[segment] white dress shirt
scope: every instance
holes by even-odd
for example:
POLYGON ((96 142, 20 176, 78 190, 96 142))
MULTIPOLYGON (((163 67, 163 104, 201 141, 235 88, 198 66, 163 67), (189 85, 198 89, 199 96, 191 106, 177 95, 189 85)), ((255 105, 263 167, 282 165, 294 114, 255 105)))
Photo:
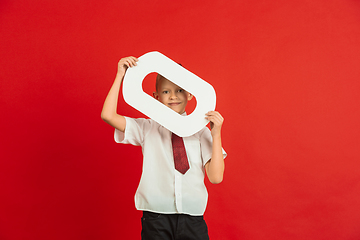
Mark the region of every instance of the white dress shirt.
MULTIPOLYGON (((149 211, 161 213, 182 213, 196 216, 203 215, 207 204, 208 194, 204 182, 205 171, 204 166, 211 158, 212 152, 212 139, 210 130, 206 127, 190 137, 183 137, 190 168, 184 175, 177 171, 174 166, 171 138, 171 132, 151 119, 146 119, 142 118, 136 119, 126 117, 126 124, 125 133, 115 129, 115 142, 136 145, 142 147, 143 159, 143 170, 139 185, 135 195, 135 205, 138 210, 149 211)), ((225 150, 223 150, 224 159, 226 156, 225 150)))

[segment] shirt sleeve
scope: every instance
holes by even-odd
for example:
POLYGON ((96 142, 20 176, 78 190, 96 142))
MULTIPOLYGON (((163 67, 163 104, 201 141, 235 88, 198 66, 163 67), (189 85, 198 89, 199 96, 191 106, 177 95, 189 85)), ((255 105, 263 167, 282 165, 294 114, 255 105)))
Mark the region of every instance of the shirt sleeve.
POLYGON ((123 132, 117 129, 115 129, 114 138, 115 142, 120 143, 127 144, 131 144, 137 146, 142 145, 144 138, 145 132, 147 128, 146 127, 149 123, 148 119, 144 119, 142 118, 136 119, 128 117, 125 117, 126 123, 125 131, 123 132))

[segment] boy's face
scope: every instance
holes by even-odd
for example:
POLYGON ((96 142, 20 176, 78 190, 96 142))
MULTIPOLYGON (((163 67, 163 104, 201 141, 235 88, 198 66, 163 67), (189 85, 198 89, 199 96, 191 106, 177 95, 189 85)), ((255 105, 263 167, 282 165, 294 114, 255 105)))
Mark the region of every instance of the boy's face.
POLYGON ((178 86, 165 78, 161 77, 159 80, 156 91, 153 94, 155 98, 156 99, 164 104, 173 110, 180 114, 184 113, 188 101, 192 99, 193 95, 187 92, 183 89, 178 86))

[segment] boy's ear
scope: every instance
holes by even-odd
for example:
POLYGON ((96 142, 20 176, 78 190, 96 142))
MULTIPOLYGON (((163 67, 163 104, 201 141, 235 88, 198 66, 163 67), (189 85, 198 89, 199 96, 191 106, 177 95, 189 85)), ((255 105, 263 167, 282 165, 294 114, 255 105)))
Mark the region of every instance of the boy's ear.
POLYGON ((153 97, 158 100, 158 96, 159 97, 157 92, 153 92, 153 97))
POLYGON ((190 101, 193 97, 193 95, 192 94, 188 92, 188 101, 190 101))

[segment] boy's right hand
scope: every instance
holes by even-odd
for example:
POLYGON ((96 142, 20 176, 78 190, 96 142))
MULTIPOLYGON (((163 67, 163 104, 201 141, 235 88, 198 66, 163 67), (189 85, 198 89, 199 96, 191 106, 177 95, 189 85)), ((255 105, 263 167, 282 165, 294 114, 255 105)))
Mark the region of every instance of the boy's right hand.
POLYGON ((125 74, 126 70, 130 67, 136 66, 137 64, 138 59, 136 57, 130 56, 128 57, 122 58, 118 63, 118 74, 122 74, 121 75, 125 74))

